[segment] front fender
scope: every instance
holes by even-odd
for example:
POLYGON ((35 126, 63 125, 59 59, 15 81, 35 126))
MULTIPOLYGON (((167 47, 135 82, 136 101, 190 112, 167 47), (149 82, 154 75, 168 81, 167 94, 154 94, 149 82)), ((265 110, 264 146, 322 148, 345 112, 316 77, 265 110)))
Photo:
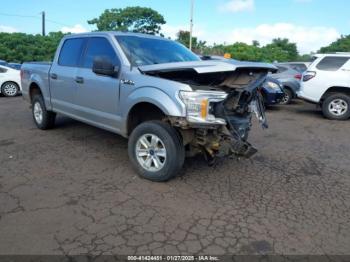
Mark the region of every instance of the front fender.
POLYGON ((137 104, 143 102, 147 102, 153 104, 161 109, 166 115, 173 116, 186 116, 185 106, 180 102, 176 92, 174 92, 174 97, 171 98, 168 94, 157 88, 151 87, 142 87, 137 89, 130 93, 127 100, 127 104, 123 108, 125 109, 123 113, 124 116, 127 116, 132 107, 137 104))
POLYGON ((186 111, 185 107, 182 103, 178 97, 177 93, 174 90, 174 95, 175 96, 171 97, 166 93, 160 89, 153 87, 141 87, 134 90, 128 95, 126 100, 120 100, 120 106, 122 117, 126 121, 123 121, 125 126, 122 127, 122 130, 126 131, 126 124, 129 112, 136 104, 144 102, 150 103, 156 106, 163 111, 165 115, 171 116, 186 117, 186 111))

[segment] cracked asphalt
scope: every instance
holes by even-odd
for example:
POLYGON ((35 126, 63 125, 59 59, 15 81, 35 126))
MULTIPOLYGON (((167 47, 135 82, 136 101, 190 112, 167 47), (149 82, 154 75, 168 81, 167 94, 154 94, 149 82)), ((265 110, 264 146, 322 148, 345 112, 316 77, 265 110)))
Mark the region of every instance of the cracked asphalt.
POLYGON ((127 141, 117 135, 62 117, 58 117, 56 128, 49 131, 40 131, 34 125, 28 105, 19 97, 12 99, 0 97, 0 254, 92 254, 96 255, 105 254, 213 254, 350 254, 350 121, 338 122, 324 119, 315 106, 298 101, 291 105, 272 107, 267 114, 271 128, 263 130, 255 124, 249 141, 260 150, 251 160, 227 159, 218 163, 215 167, 208 167, 202 158, 187 159, 184 169, 178 177, 166 183, 153 183, 140 178, 133 172, 127 156, 127 141))

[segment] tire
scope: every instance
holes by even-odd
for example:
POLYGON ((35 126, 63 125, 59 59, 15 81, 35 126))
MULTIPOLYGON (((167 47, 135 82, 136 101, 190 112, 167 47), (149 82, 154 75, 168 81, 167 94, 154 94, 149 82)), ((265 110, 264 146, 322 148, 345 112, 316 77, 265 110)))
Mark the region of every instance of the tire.
POLYGON ((322 104, 322 108, 323 114, 326 118, 333 120, 345 120, 349 118, 350 116, 350 96, 345 94, 339 93, 332 93, 334 94, 329 94, 324 100, 322 104))
POLYGON ((19 91, 19 87, 17 83, 13 82, 5 82, 1 87, 1 92, 4 96, 9 97, 14 97, 18 95, 19 91))
POLYGON ((40 95, 34 95, 33 99, 32 100, 32 111, 33 119, 36 125, 39 129, 45 130, 53 128, 55 123, 56 113, 47 110, 42 96, 40 95))
POLYGON ((140 124, 134 129, 129 138, 128 147, 128 152, 130 160, 134 168, 140 176, 151 181, 162 182, 166 181, 176 176, 184 164, 185 152, 182 140, 180 136, 176 130, 168 124, 160 121, 149 121, 140 124))
POLYGON ((280 104, 285 105, 290 104, 291 101, 293 97, 293 94, 291 90, 287 88, 284 88, 284 93, 285 93, 283 98, 281 99, 280 104))

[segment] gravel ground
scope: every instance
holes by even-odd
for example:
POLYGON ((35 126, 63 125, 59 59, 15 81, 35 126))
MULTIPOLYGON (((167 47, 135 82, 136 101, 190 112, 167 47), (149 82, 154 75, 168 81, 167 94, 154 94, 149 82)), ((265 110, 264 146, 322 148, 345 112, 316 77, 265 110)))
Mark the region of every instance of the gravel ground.
POLYGON ((127 156, 127 141, 117 135, 62 117, 57 118, 57 127, 49 131, 40 131, 34 126, 28 106, 20 97, 11 99, 0 97, 0 254, 205 254, 350 254, 350 121, 341 122, 325 120, 315 106, 298 101, 291 105, 271 107, 268 113, 270 128, 262 131, 255 122, 249 141, 260 150, 251 160, 227 159, 210 168, 201 157, 188 159, 183 170, 178 177, 166 183, 153 183, 140 178, 133 172, 127 156))

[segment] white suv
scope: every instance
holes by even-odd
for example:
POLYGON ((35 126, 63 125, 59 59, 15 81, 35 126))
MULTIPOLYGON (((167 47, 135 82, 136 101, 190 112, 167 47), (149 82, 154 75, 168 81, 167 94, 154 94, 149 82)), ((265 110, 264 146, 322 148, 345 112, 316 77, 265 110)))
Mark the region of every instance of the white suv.
POLYGON ((319 54, 314 57, 316 58, 313 62, 303 74, 302 78, 300 91, 297 93, 299 97, 307 101, 318 104, 321 106, 324 116, 330 119, 343 120, 350 118, 350 53, 336 53, 334 54, 319 54))

